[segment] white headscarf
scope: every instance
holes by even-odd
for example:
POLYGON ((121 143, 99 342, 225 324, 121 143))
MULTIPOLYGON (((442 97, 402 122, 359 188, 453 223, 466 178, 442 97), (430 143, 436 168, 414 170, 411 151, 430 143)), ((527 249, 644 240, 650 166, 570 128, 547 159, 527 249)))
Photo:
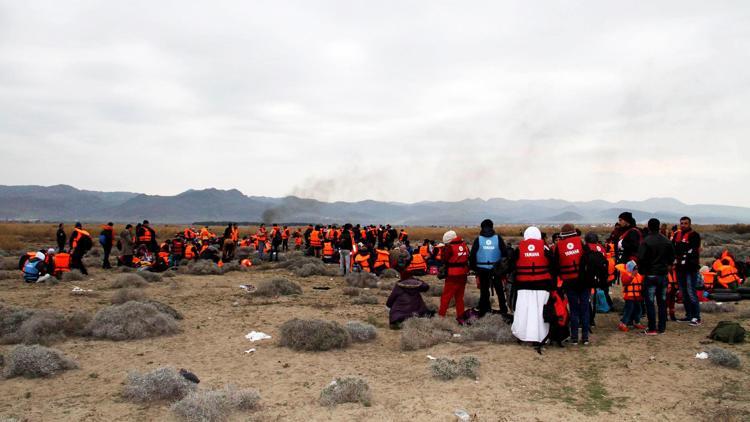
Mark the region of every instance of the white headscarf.
POLYGON ((529 226, 524 232, 524 240, 534 239, 539 240, 541 240, 541 234, 540 229, 534 226, 529 226))
POLYGON ((443 239, 442 239, 445 244, 449 243, 457 237, 456 231, 450 230, 443 235, 443 239))
POLYGON ((40 252, 37 252, 35 256, 36 258, 40 260, 44 260, 45 258, 45 257, 44 253, 40 252))

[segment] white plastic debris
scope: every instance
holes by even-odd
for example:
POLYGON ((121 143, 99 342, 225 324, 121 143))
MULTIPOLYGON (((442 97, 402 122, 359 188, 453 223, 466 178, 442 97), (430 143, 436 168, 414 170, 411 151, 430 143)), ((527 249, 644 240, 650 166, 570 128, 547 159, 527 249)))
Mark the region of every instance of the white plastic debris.
POLYGON ((73 286, 71 293, 76 294, 82 294, 91 293, 94 291, 91 289, 83 289, 77 286, 73 286))
POLYGON ((457 333, 455 333, 454 332, 453 337, 461 337, 461 334, 457 333))
POLYGON ((430 360, 435 360, 438 359, 430 355, 425 356, 430 360))
POLYGON ((471 419, 469 413, 462 409, 458 409, 454 411, 454 415, 455 415, 457 420, 463 422, 467 422, 471 419))
POLYGON ((699 352, 701 353, 697 353, 695 357, 696 359, 700 359, 703 360, 708 359, 708 354, 705 352, 699 352))
POLYGON ((243 352, 247 354, 253 353, 257 350, 254 348, 250 348, 252 349, 249 349, 243 352))
POLYGON ((271 336, 262 332, 251 331, 251 332, 244 337, 252 342, 258 341, 266 339, 271 339, 271 336))
POLYGON ((240 288, 248 292, 252 292, 256 290, 255 286, 251 285, 242 284, 238 286, 240 287, 240 288))

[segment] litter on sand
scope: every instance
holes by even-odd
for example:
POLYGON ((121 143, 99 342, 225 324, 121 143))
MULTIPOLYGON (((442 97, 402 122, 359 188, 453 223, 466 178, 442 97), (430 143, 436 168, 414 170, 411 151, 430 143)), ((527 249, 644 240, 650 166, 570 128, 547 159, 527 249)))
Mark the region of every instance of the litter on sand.
POLYGON ((316 290, 329 290, 332 288, 325 286, 314 286, 313 289, 316 290))
POLYGON ((240 288, 246 291, 251 292, 256 290, 255 286, 246 284, 243 284, 239 285, 240 288))
POLYGON ((430 360, 435 360, 438 359, 430 355, 425 356, 430 360))
POLYGON ((77 286, 73 286, 71 293, 76 294, 82 294, 91 293, 94 291, 91 289, 83 289, 77 286))
POLYGON ((271 336, 262 332, 251 331, 251 332, 244 337, 252 342, 258 341, 266 339, 271 339, 271 336))
POLYGON ((247 354, 253 353, 257 350, 254 348, 250 348, 252 349, 249 349, 243 352, 247 354))
POLYGON ((461 409, 457 409, 454 413, 455 416, 457 421, 466 422, 470 421, 471 419, 470 415, 465 410, 461 409))
POLYGON ((699 352, 701 353, 697 353, 695 357, 696 359, 700 359, 703 360, 708 359, 708 354, 705 352, 699 352))

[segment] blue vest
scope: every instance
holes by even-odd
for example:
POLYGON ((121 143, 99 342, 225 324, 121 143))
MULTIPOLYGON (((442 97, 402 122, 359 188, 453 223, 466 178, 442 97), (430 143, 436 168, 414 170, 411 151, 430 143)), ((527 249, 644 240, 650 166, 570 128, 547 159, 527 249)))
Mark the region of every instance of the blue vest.
POLYGON ((23 271, 23 276, 25 281, 30 282, 35 282, 38 280, 40 272, 36 265, 39 261, 38 260, 33 262, 30 258, 24 266, 23 271))
POLYGON ((492 269, 497 262, 501 260, 501 251, 499 245, 499 238, 496 234, 491 237, 478 236, 478 249, 476 259, 477 267, 483 269, 492 269))

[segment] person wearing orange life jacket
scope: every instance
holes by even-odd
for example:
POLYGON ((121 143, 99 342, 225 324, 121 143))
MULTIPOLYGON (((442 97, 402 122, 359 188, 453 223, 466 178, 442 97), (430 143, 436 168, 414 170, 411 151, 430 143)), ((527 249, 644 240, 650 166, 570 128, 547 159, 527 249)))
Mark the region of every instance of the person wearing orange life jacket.
POLYGON ((198 255, 196 246, 193 242, 189 242, 185 247, 184 258, 189 261, 196 259, 198 255))
POLYGON ((407 268, 410 274, 414 276, 422 276, 427 274, 427 266, 426 262, 422 256, 416 251, 413 252, 411 262, 407 268))
POLYGON ((630 331, 629 325, 636 329, 641 330, 647 328, 640 323, 642 315, 642 310, 641 303, 643 300, 642 286, 643 280, 643 276, 638 273, 636 261, 630 261, 625 264, 617 264, 617 268, 620 273, 620 278, 622 285, 622 296, 625 303, 622 316, 617 328, 621 331, 626 332, 630 331))
POLYGON ((321 258, 323 262, 330 263, 334 261, 336 251, 331 241, 325 240, 323 243, 322 251, 321 252, 322 254, 321 258))
POLYGON ((194 230, 190 227, 186 227, 183 231, 183 235, 186 240, 190 241, 196 238, 197 236, 194 230))
POLYGON ((321 232, 321 226, 317 225, 310 231, 309 240, 309 244, 314 256, 320 258, 321 256, 323 244, 323 236, 321 232))
POLYGON ((486 219, 481 222, 479 235, 473 241, 469 258, 470 268, 475 272, 480 293, 479 305, 479 314, 480 318, 492 310, 491 296, 494 291, 497 296, 501 315, 507 320, 508 310, 504 287, 501 278, 504 274, 498 274, 503 270, 504 262, 509 257, 505 242, 500 234, 495 232, 493 220, 486 219))
POLYGON ((375 248, 375 260, 373 264, 373 269, 376 274, 380 275, 386 270, 391 268, 390 261, 390 253, 387 249, 383 249, 375 248))
POLYGON ((368 273, 371 272, 371 255, 368 248, 365 246, 360 246, 354 258, 353 271, 366 272, 368 273))
POLYGON ((431 258, 432 254, 431 250, 432 248, 429 239, 424 239, 423 242, 422 246, 419 247, 419 253, 425 261, 426 261, 431 258))
POLYGON ((207 225, 200 229, 199 237, 202 243, 206 243, 211 239, 212 235, 207 225))
POLYGON ((443 255, 443 260, 445 267, 445 281, 443 293, 441 297, 438 315, 445 318, 451 299, 455 299, 456 314, 456 318, 459 323, 463 324, 464 306, 464 295, 467 278, 469 271, 469 247, 453 230, 449 230, 443 236, 443 241, 446 245, 443 255))
POLYGON ((262 261, 266 247, 266 243, 268 239, 268 234, 266 229, 265 224, 261 223, 256 233, 256 238, 257 242, 256 249, 259 253, 259 257, 262 261))
POLYGON ((71 260, 72 258, 71 268, 79 270, 83 275, 88 275, 88 273, 83 262, 83 256, 93 247, 93 242, 89 233, 83 229, 81 223, 77 222, 70 238, 71 260))
POLYGON ((407 242, 409 238, 408 236, 408 232, 404 229, 401 229, 399 233, 398 240, 403 243, 407 242))
POLYGON ((170 252, 171 266, 178 266, 183 258, 185 254, 185 249, 186 245, 184 237, 179 233, 174 240, 172 240, 170 252))
POLYGON ((679 228, 673 235, 672 242, 676 256, 674 268, 677 283, 682 296, 685 312, 685 317, 680 319, 681 322, 692 322, 694 318, 696 322, 701 320, 700 311, 700 301, 697 294, 698 276, 698 272, 700 268, 700 261, 701 237, 692 227, 692 222, 690 217, 685 216, 680 219, 679 228))
POLYGON ((288 226, 284 225, 282 228, 281 234, 282 244, 281 248, 283 252, 288 252, 289 248, 289 239, 291 236, 291 232, 288 226))
POLYGON ((99 236, 99 241, 102 247, 104 252, 102 268, 105 269, 111 269, 111 265, 109 261, 110 254, 113 246, 115 242, 114 229, 113 223, 110 222, 102 226, 102 230, 99 236))
POLYGON ((516 293, 514 319, 511 329, 513 335, 521 341, 532 342, 540 344, 548 337, 550 328, 548 323, 544 323, 543 310, 550 297, 550 293, 555 287, 551 270, 552 255, 542 239, 541 231, 537 227, 531 226, 524 231, 524 238, 519 244, 518 248, 512 252, 509 268, 515 275, 514 289, 516 293))
POLYGON ((720 288, 729 289, 736 288, 740 281, 741 281, 738 275, 738 271, 732 258, 726 254, 726 250, 724 255, 723 254, 716 259, 712 265, 712 269, 716 273, 715 284, 719 284, 720 288))
POLYGON ((143 222, 136 226, 136 246, 142 245, 146 246, 149 252, 156 253, 158 252, 158 245, 155 231, 151 228, 148 220, 143 220, 143 222))
POLYGON ((269 255, 269 261, 278 261, 279 257, 279 249, 283 243, 282 232, 278 225, 274 223, 271 230, 269 238, 269 243, 271 247, 269 255))

